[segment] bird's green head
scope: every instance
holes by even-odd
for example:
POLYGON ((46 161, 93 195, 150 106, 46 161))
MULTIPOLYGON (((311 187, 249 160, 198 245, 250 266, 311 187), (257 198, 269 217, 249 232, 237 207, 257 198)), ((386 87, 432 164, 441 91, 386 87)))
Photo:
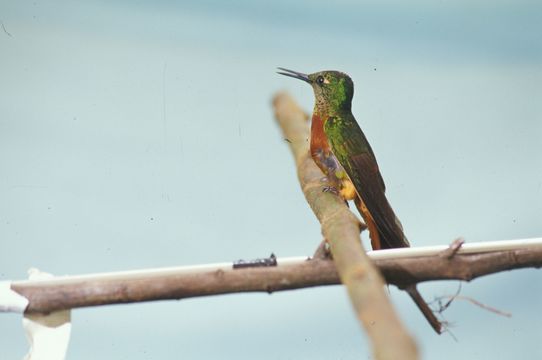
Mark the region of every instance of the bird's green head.
POLYGON ((313 88, 316 100, 316 106, 318 111, 323 113, 332 114, 341 110, 350 111, 354 90, 353 80, 346 74, 338 71, 322 71, 310 74, 305 74, 283 68, 279 68, 281 71, 277 73, 302 80, 310 84, 313 88))

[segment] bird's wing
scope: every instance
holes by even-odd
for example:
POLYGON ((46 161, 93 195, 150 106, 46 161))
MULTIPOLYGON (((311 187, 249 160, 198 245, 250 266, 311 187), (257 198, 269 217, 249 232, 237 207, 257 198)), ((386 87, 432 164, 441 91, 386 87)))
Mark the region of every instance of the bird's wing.
POLYGON ((354 118, 350 115, 342 123, 339 131, 341 140, 336 142, 331 141, 333 149, 333 144, 341 147, 340 154, 335 154, 341 164, 347 173, 357 192, 374 221, 378 230, 381 240, 380 240, 382 248, 408 247, 409 244, 403 232, 402 227, 387 199, 385 195, 385 185, 379 170, 377 162, 373 152, 364 134, 354 118))
POLYGON ((369 152, 358 154, 349 155, 349 165, 347 171, 355 187, 358 194, 367 208, 377 227, 381 240, 380 240, 382 248, 409 247, 408 242, 402 230, 401 225, 387 199, 384 192, 383 182, 376 162, 369 152))

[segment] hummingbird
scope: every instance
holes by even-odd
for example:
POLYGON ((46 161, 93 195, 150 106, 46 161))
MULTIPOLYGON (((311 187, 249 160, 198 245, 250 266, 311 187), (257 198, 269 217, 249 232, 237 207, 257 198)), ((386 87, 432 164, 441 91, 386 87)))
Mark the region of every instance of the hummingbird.
POLYGON ((311 124, 310 150, 312 158, 345 200, 354 200, 355 204, 368 227, 371 239, 371 247, 375 250, 410 246, 399 220, 395 214, 385 195, 385 185, 372 149, 366 137, 351 112, 351 106, 354 90, 353 82, 347 74, 336 71, 324 71, 308 75, 279 67, 281 74, 302 80, 310 84, 313 88, 316 99, 311 124))
MULTIPOLYGON (((323 71, 307 74, 279 67, 279 74, 295 78, 307 82, 314 89, 315 101, 311 125, 310 148, 311 157, 326 176, 336 192, 346 200, 353 200, 368 228, 373 250, 407 247, 411 246, 404 233, 402 225, 385 196, 385 184, 379 169, 375 155, 366 137, 351 111, 351 106, 354 93, 354 85, 352 80, 347 74, 337 71, 323 71)), ((414 286, 405 289, 413 299, 438 334, 441 332, 441 325, 414 286)))

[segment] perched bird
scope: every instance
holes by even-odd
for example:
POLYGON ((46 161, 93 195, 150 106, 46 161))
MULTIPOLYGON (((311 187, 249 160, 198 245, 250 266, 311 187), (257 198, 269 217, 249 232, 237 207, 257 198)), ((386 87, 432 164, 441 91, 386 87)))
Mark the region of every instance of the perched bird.
MULTIPOLYGON (((366 137, 351 112, 351 105, 354 92, 353 82, 347 74, 336 71, 323 71, 307 75, 302 73, 282 68, 279 68, 281 74, 305 81, 312 86, 315 96, 315 104, 312 118, 310 148, 312 158, 328 178, 341 196, 346 200, 353 200, 367 225, 370 235, 372 248, 376 250, 410 246, 400 222, 385 196, 385 185, 374 154, 366 137)), ((436 331, 441 333, 441 325, 415 288, 406 289, 436 331)))

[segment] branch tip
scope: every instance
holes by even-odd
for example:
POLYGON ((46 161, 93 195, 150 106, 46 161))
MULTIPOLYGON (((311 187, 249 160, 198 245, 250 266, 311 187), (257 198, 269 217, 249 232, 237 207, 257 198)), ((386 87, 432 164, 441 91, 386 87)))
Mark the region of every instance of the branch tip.
POLYGON ((460 238, 455 239, 449 246, 445 251, 444 249, 440 255, 443 258, 448 259, 452 259, 457 253, 465 242, 464 239, 460 237, 460 238))

